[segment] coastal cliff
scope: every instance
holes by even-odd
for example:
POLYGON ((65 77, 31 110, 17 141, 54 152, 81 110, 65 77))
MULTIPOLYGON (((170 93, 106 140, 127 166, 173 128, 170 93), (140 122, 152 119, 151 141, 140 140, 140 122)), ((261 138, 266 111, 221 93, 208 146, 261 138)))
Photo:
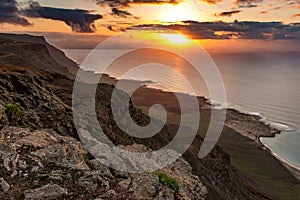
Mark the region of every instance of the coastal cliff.
MULTIPOLYGON (((76 69, 73 62, 63 56, 62 52, 47 44, 44 39, 27 35, 20 36, 8 34, 0 35, 0 107, 2 111, 0 137, 0 169, 1 173, 0 182, 0 199, 133 199, 271 199, 269 198, 280 199, 259 190, 255 181, 232 165, 231 156, 223 150, 220 146, 216 146, 210 154, 203 159, 198 159, 198 151, 202 143, 201 134, 197 135, 192 145, 182 157, 170 166, 163 168, 160 172, 177 181, 179 188, 173 188, 151 172, 140 174, 121 173, 103 165, 85 150, 77 135, 73 122, 71 102, 73 85, 76 69), (12 125, 5 114, 5 105, 20 102, 20 107, 24 110, 24 114, 16 124, 12 125)), ((114 143, 132 151, 143 151, 149 149, 157 149, 169 142, 174 135, 175 124, 166 125, 155 137, 145 140, 133 138, 128 136, 118 128, 111 116, 110 100, 114 86, 102 82, 98 87, 96 108, 99 122, 104 128, 106 134, 114 143)), ((130 113, 133 119, 144 125, 148 123, 149 117, 134 105, 139 103, 133 99, 130 108, 130 113)))

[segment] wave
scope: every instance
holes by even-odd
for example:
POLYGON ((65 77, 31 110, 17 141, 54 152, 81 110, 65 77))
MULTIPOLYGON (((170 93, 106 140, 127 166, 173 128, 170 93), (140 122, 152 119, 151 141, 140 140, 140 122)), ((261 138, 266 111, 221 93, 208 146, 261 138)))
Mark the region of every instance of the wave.
POLYGON ((295 131, 296 129, 296 128, 290 125, 285 124, 283 123, 273 122, 269 122, 269 125, 272 127, 282 131, 295 131))

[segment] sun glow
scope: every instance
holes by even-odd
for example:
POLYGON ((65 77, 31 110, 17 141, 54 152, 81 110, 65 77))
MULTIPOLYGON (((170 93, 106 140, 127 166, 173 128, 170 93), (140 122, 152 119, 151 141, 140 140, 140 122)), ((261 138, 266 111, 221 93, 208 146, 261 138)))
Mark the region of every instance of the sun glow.
POLYGON ((159 17, 159 21, 160 20, 164 22, 172 22, 190 20, 199 20, 199 11, 198 11, 193 7, 189 4, 181 3, 182 4, 174 5, 167 5, 167 7, 162 13, 159 17))
POLYGON ((173 45, 178 45, 180 46, 189 44, 191 41, 183 35, 179 33, 162 33, 158 35, 161 37, 161 38, 163 42, 173 45))

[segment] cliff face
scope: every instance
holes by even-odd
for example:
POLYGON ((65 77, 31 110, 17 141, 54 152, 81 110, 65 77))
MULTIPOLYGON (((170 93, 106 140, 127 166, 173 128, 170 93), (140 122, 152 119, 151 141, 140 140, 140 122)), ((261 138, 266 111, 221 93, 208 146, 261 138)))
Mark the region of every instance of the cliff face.
POLYGON ((24 34, 17 35, 15 34, 8 34, 0 33, 1 47, 0 51, 5 55, 5 53, 10 53, 0 59, 5 62, 4 64, 16 66, 21 66, 30 67, 58 72, 58 73, 66 75, 70 78, 74 78, 77 72, 78 68, 77 64, 73 61, 65 56, 64 52, 58 49, 47 43, 44 37, 39 36, 35 36, 24 34))
MULTIPOLYGON (((218 146, 204 159, 198 159, 198 150, 202 142, 201 136, 197 136, 193 144, 181 159, 177 160, 174 164, 162 170, 166 174, 177 180, 179 184, 179 190, 175 191, 165 184, 155 175, 151 173, 137 174, 120 173, 104 166, 96 160, 84 149, 77 136, 72 117, 71 101, 73 82, 71 74, 51 56, 47 45, 22 41, 31 39, 29 35, 22 39, 10 35, 9 38, 0 39, 0 102, 1 108, 9 103, 19 102, 26 113, 17 124, 23 128, 9 126, 5 114, 1 120, 0 141, 0 184, 2 188, 0 199, 12 198, 29 199, 49 199, 53 198, 84 199, 98 198, 107 199, 264 199, 261 195, 254 190, 246 178, 241 176, 231 165, 229 156, 218 146)), ((129 150, 136 151, 161 148, 172 139, 174 133, 166 127, 153 138, 145 140, 129 137, 118 128, 112 117, 110 102, 113 86, 106 84, 98 84, 97 101, 96 105, 99 122, 104 128, 106 135, 117 145, 122 145, 129 150)), ((131 104, 130 111, 132 117, 143 126, 149 122, 149 118, 131 104)))

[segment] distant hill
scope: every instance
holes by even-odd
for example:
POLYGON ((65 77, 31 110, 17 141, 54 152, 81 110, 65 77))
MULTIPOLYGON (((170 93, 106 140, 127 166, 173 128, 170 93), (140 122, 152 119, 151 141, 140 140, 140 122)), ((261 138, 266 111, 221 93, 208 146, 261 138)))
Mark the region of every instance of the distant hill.
POLYGON ((48 43, 43 36, 34 36, 26 34, 14 34, 0 33, 0 64, 4 64, 8 66, 23 66, 46 70, 54 71, 65 75, 73 79, 76 75, 78 68, 77 64, 73 61, 65 56, 64 52, 56 48, 48 43))

